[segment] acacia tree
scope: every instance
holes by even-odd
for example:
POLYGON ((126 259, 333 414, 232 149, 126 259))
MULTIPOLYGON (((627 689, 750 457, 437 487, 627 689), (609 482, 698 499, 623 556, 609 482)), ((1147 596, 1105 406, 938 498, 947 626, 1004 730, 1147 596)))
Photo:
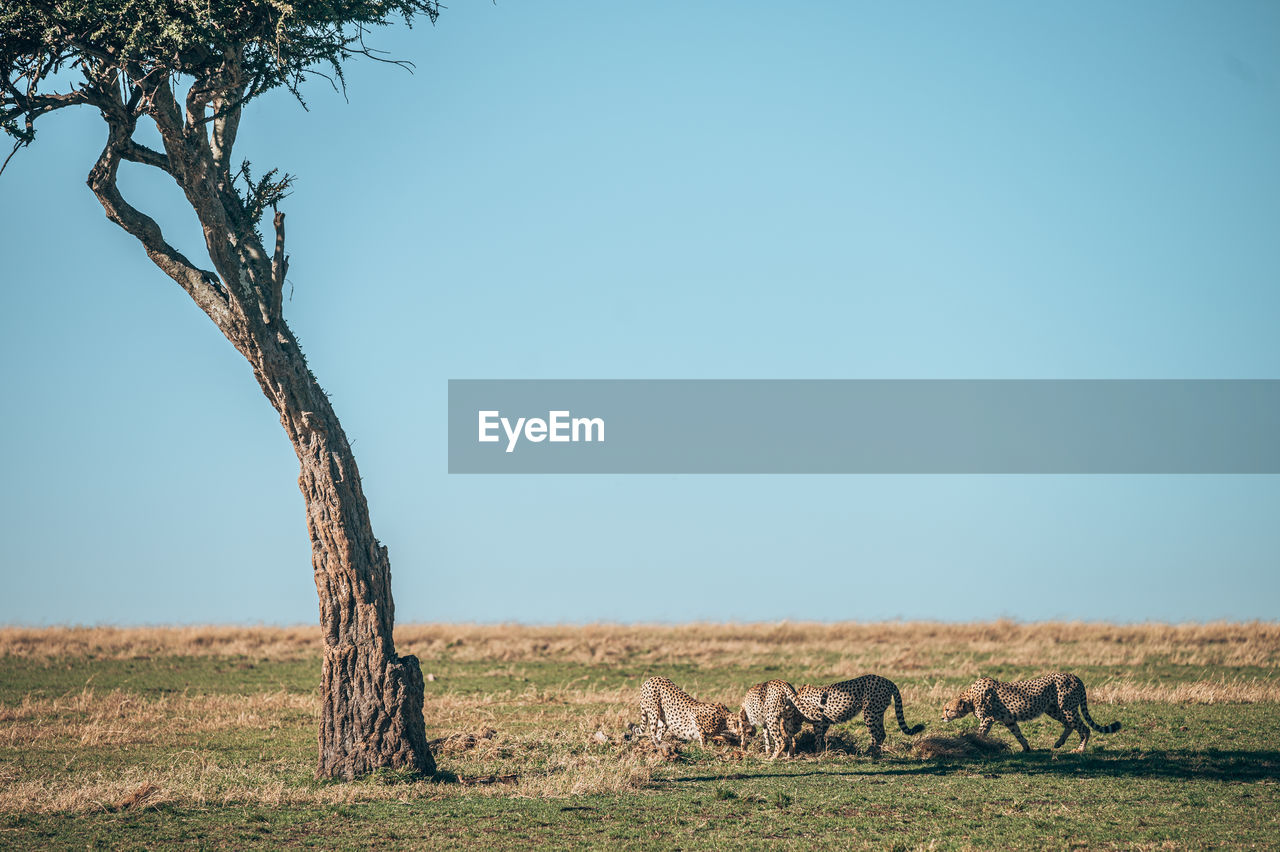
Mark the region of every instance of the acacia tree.
POLYGON ((253 179, 247 161, 235 166, 232 154, 245 105, 271 89, 284 88, 301 100, 300 85, 316 74, 340 85, 344 63, 358 56, 376 57, 363 39, 374 28, 398 20, 437 19, 436 0, 5 0, 0 5, 0 123, 16 141, 10 157, 34 138, 36 120, 56 110, 80 105, 98 109, 105 122, 106 142, 86 181, 110 220, 137 239, 153 263, 180 285, 247 361, 264 394, 277 411, 298 457, 324 641, 318 776, 349 779, 382 766, 432 774, 436 767, 425 738, 422 677, 416 657, 396 655, 392 635, 394 613, 387 550, 375 539, 352 449, 324 391, 312 374, 282 311, 282 290, 288 267, 283 213, 277 209, 293 178, 273 170, 253 179), (159 169, 176 181, 199 220, 211 270, 183 255, 167 242, 157 222, 123 198, 116 179, 121 160, 159 169), (159 151, 134 138, 142 119, 153 122, 163 143, 159 151), (269 251, 258 225, 269 208, 274 211, 274 243, 269 251))

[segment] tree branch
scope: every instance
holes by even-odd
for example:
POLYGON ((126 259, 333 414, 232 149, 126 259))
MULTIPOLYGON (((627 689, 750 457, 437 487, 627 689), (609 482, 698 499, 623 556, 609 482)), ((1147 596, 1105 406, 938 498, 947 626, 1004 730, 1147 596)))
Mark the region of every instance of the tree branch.
POLYGON ((120 155, 122 159, 155 167, 171 174, 169 160, 167 155, 139 143, 132 139, 127 139, 121 146, 120 155))
POLYGON ((108 141, 102 153, 89 173, 87 184, 101 203, 108 218, 140 241, 150 259, 185 290, 205 313, 223 330, 229 327, 232 318, 227 298, 216 274, 199 269, 178 251, 166 242, 159 226, 154 220, 125 201, 116 184, 118 167, 123 151, 133 141, 129 138, 133 127, 109 121, 108 141))
POLYGON ((14 144, 10 152, 2 163, 0 163, 0 175, 2 175, 8 164, 17 153, 23 146, 22 140, 18 140, 14 144))
MULTIPOLYGON (((84 90, 74 90, 70 92, 40 95, 24 93, 4 78, 0 94, 0 127, 15 137, 16 143, 14 152, 34 139, 34 122, 43 115, 62 108, 91 102, 90 94, 84 90), (17 125, 21 118, 22 126, 17 125)), ((8 158, 4 161, 7 167, 8 158)))
POLYGON ((282 297, 284 281, 287 274, 289 259, 285 252, 285 233, 284 224, 285 214, 277 210, 274 215, 274 224, 276 236, 275 248, 272 263, 272 280, 269 306, 273 316, 278 317, 282 316, 282 297))
POLYGON ((6 95, 5 100, 12 104, 0 112, 0 118, 14 118, 25 113, 28 115, 28 123, 40 115, 61 108, 86 103, 90 100, 84 90, 74 90, 70 92, 39 95, 27 95, 6 82, 4 88, 6 95))
POLYGON ((213 102, 214 111, 211 133, 211 146, 215 171, 221 184, 228 188, 232 182, 230 167, 231 153, 235 143, 242 112, 246 89, 240 53, 240 49, 227 48, 224 52, 224 71, 229 83, 213 102))
POLYGON ((175 175, 182 183, 182 176, 185 171, 185 158, 174 156, 182 152, 174 150, 174 145, 183 139, 183 129, 182 114, 171 89, 168 74, 163 74, 158 79, 146 81, 143 85, 144 90, 143 107, 155 123, 165 144, 166 152, 175 167, 175 175))
POLYGON ((211 72, 197 78, 187 96, 185 109, 179 105, 167 74, 145 82, 144 106, 160 131, 169 165, 169 171, 182 189, 202 225, 210 257, 238 300, 241 292, 248 293, 251 288, 245 280, 241 251, 252 248, 223 238, 226 234, 240 234, 243 215, 238 199, 229 187, 220 185, 215 176, 211 145, 205 126, 204 107, 216 93, 211 87, 211 72))
POLYGON ((215 170, 224 184, 231 185, 230 163, 231 155, 235 142, 241 117, 243 101, 243 89, 234 92, 234 99, 230 102, 221 97, 214 101, 215 114, 212 120, 211 146, 215 170))

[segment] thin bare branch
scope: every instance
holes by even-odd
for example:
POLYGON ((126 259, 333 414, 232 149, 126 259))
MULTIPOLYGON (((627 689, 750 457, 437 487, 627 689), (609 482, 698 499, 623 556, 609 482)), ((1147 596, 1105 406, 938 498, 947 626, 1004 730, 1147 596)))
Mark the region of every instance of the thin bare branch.
POLYGON ((273 316, 282 316, 282 300, 283 286, 288 269, 289 259, 285 252, 285 231, 284 226, 285 214, 277 210, 274 215, 274 225, 276 237, 274 254, 272 261, 272 282, 269 307, 273 316))
POLYGON ((158 168, 166 172, 170 172, 169 160, 166 154, 154 150, 133 140, 129 139, 122 143, 120 152, 122 159, 158 168))
POLYGON ((0 174, 1 176, 14 155, 23 147, 23 142, 19 140, 14 143, 13 148, 2 164, 0 164, 0 174))
MULTIPOLYGON (((74 90, 70 92, 37 95, 22 91, 6 80, 0 80, 3 84, 0 89, 0 127, 14 136, 17 141, 16 149, 30 143, 34 137, 34 123, 39 117, 59 109, 92 102, 86 90, 74 90)), ((34 82, 30 88, 34 90, 34 82)), ((12 152, 6 162, 12 157, 12 152)))

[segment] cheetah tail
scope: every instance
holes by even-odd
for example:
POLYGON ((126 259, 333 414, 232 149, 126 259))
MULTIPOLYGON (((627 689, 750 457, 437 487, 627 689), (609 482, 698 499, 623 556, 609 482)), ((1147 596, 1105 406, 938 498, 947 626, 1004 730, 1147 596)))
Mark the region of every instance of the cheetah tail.
POLYGON ((1080 705, 1080 710, 1083 717, 1090 727, 1096 731, 1102 733, 1113 733, 1121 730, 1121 723, 1117 721, 1105 726, 1101 726, 1096 723, 1091 716, 1088 709, 1087 702, 1082 701, 1080 705))
POLYGON ((924 730, 924 725, 920 724, 908 729, 904 715, 902 698, 896 684, 893 689, 893 696, 895 712, 897 723, 901 731, 907 735, 914 735, 919 733, 924 730))
POLYGON ((1099 733, 1114 733, 1120 730, 1120 722, 1113 722, 1109 725, 1101 725, 1093 721, 1093 716, 1089 715, 1089 707, 1088 702, 1082 701, 1080 704, 1080 715, 1084 716, 1084 720, 1090 724, 1088 725, 1099 733))

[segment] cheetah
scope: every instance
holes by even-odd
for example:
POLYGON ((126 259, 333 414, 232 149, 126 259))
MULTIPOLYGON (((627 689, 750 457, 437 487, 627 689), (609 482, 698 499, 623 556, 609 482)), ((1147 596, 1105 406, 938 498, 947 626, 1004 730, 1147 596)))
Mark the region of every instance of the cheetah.
POLYGON ((802 685, 797 691, 795 705, 804 718, 813 724, 817 752, 825 749, 825 733, 830 724, 848 721, 860 712, 872 736, 871 755, 878 755, 886 737, 883 716, 892 700, 898 725, 903 734, 914 735, 925 729, 922 724, 908 729, 904 718, 902 700, 898 687, 889 679, 873 674, 821 687, 802 685))
POLYGON ((765 750, 774 759, 785 750, 788 755, 795 755, 795 736, 799 733, 803 719, 794 704, 796 689, 789 683, 779 679, 753 685, 744 696, 739 717, 739 727, 742 745, 746 747, 749 733, 755 728, 760 728, 765 750))
POLYGON ((730 710, 722 703, 707 703, 696 701, 666 677, 650 677, 641 686, 640 705, 646 731, 656 744, 660 744, 664 733, 669 730, 682 740, 695 740, 702 746, 711 737, 729 732, 730 710))
POLYGON ((1033 751, 1016 722, 1030 720, 1044 714, 1064 725, 1064 729, 1052 748, 1059 748, 1064 744, 1073 729, 1079 734, 1081 741, 1075 752, 1080 753, 1084 751, 1090 735, 1089 727, 1101 733, 1114 733, 1122 727, 1118 721, 1106 726, 1096 724, 1088 711, 1085 687, 1078 677, 1069 673, 1058 672, 1024 681, 1005 683, 989 678, 981 678, 945 706, 942 718, 947 721, 961 718, 973 711, 980 724, 979 734, 985 736, 995 721, 1000 721, 1010 730, 1025 751, 1033 751))

